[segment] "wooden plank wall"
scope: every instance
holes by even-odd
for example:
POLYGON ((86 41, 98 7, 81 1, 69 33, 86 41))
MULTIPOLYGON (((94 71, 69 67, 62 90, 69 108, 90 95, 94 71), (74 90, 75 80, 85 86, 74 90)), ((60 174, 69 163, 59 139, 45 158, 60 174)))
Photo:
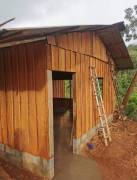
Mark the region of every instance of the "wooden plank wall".
POLYGON ((53 80, 53 97, 56 98, 64 98, 65 96, 65 84, 64 80, 53 80))
POLYGON ((95 65, 99 77, 103 77, 103 97, 107 114, 108 115, 112 114, 114 107, 114 90, 113 86, 105 47, 99 38, 93 33, 86 32, 84 33, 71 33, 63 35, 53 36, 48 36, 48 46, 45 41, 42 41, 0 49, 0 143, 7 144, 14 148, 47 158, 49 158, 48 113, 48 99, 47 76, 47 69, 51 70, 72 72, 76 73, 76 85, 75 83, 76 91, 75 95, 76 97, 76 138, 80 137, 90 129, 95 126, 98 122, 96 105, 92 90, 91 82, 89 78, 89 65, 95 65))
MULTIPOLYGON (((61 35, 51 36, 49 36, 47 37, 48 41, 49 44, 69 50, 80 53, 80 54, 89 55, 96 57, 98 59, 102 60, 106 62, 108 61, 107 55, 107 51, 104 45, 98 36, 93 32, 75 32, 73 33, 69 33, 61 35)), ((56 63, 52 66, 59 64, 57 62, 53 62, 56 63)))
POLYGON ((48 123, 47 92, 47 88, 46 84, 47 78, 47 74, 45 70, 47 65, 46 64, 46 50, 45 42, 38 42, 34 43, 16 46, 8 48, 0 49, 0 143, 8 144, 13 148, 15 148, 21 151, 25 151, 31 153, 35 155, 39 155, 48 158, 48 123))
POLYGON ((48 36, 48 42, 51 46, 51 57, 52 61, 50 65, 49 69, 54 70, 76 72, 76 102, 77 106, 76 111, 77 118, 76 125, 76 137, 79 137, 85 133, 91 128, 95 126, 98 122, 98 115, 95 101, 92 90, 91 83, 89 79, 89 66, 92 65, 96 67, 97 72, 98 76, 103 78, 103 98, 107 115, 109 116, 113 112, 115 104, 115 94, 113 85, 110 72, 110 68, 108 64, 108 58, 107 51, 104 45, 100 39, 95 33, 87 32, 78 32, 76 33, 70 33, 61 35, 53 36, 48 36))

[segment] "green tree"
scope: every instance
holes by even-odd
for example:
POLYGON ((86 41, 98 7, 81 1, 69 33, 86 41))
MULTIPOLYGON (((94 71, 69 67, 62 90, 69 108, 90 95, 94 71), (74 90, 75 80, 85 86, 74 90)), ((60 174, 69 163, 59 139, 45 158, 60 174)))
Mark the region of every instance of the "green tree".
MULTIPOLYGON (((132 44, 128 46, 128 50, 131 57, 134 65, 134 69, 133 70, 119 71, 117 80, 118 82, 118 95, 121 102, 129 86, 134 75, 137 70, 137 45, 133 44, 132 44)), ((125 11, 125 23, 126 28, 124 32, 124 39, 127 41, 134 42, 129 40, 136 40, 137 38, 137 5, 136 5, 132 7, 134 8, 127 8, 125 11)), ((127 105, 125 109, 125 113, 128 117, 132 119, 137 120, 137 86, 136 84, 133 92, 130 97, 127 105)))
MULTIPOLYGON (((129 45, 128 48, 129 53, 132 59, 134 65, 134 69, 133 70, 119 71, 117 79, 118 83, 118 95, 120 100, 122 101, 123 98, 129 86, 134 75, 137 70, 137 45, 129 45)), ((137 83, 134 88, 134 90, 130 97, 127 105, 125 109, 125 113, 128 117, 132 119, 137 120, 137 83)))
POLYGON ((125 33, 124 31, 126 41, 130 41, 132 38, 133 40, 137 39, 137 5, 133 5, 135 6, 133 8, 129 8, 125 9, 125 16, 126 28, 125 33))

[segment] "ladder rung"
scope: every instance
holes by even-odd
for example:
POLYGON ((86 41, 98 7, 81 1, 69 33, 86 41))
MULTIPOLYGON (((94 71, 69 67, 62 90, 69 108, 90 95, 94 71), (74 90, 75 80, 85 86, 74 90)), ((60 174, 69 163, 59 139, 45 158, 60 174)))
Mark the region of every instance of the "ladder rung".
POLYGON ((97 105, 97 107, 102 107, 102 105, 97 105))
POLYGON ((99 115, 99 117, 103 117, 105 115, 99 115))
POLYGON ((106 114, 105 112, 104 103, 102 97, 102 92, 100 88, 100 86, 97 75, 95 68, 96 67, 91 67, 90 65, 91 71, 90 70, 91 74, 91 81, 93 84, 93 88, 94 96, 96 96, 95 100, 96 98, 96 100, 98 112, 100 114, 99 117, 101 123, 101 127, 99 129, 103 134, 104 140, 106 147, 108 144, 107 139, 109 138, 110 141, 111 139, 111 138, 108 125, 107 124, 106 114))

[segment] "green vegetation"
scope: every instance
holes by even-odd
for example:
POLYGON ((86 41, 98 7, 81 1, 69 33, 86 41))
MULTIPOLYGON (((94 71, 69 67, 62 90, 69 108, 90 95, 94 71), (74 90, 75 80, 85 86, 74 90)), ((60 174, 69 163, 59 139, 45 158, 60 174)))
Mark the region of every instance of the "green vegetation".
POLYGON ((137 39, 137 5, 134 5, 133 8, 127 8, 125 11, 125 18, 124 16, 126 23, 126 29, 124 33, 125 39, 126 41, 135 40, 137 39))
MULTIPOLYGON (((127 90, 127 89, 129 86, 134 75, 137 70, 137 45, 130 45, 129 47, 128 45, 128 50, 131 57, 134 65, 134 69, 132 70, 120 71, 118 74, 118 79, 117 77, 118 85, 118 92, 119 100, 122 101, 123 97, 125 94, 127 90)), ((125 113, 128 117, 132 119, 137 120, 137 86, 136 84, 134 90, 129 99, 128 103, 127 107, 126 105, 125 113)))
MULTIPOLYGON (((118 85, 118 95, 120 103, 122 100, 129 86, 134 75, 137 70, 137 45, 133 44, 128 46, 128 50, 131 57, 134 65, 134 69, 132 70, 122 71, 118 73, 118 79, 117 77, 118 85)), ((124 32, 123 31, 123 36, 126 41, 137 40, 137 5, 132 6, 134 7, 130 7, 126 9, 125 10, 125 20, 126 28, 124 32)), ((133 92, 130 96, 128 102, 128 103, 125 109, 125 113, 130 119, 137 120, 137 84, 136 84, 133 92)))
POLYGON ((64 80, 65 86, 65 98, 71 98, 71 80, 64 80))

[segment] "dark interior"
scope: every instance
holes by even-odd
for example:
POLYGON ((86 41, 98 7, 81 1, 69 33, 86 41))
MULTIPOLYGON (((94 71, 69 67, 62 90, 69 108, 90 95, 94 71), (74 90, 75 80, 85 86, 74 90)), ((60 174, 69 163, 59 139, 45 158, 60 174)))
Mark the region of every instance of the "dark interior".
MULTIPOLYGON (((73 117, 73 98, 70 97, 70 98, 63 97, 59 98, 53 97, 53 106, 54 124, 54 139, 55 145, 54 150, 55 148, 55 155, 57 152, 59 147, 60 150, 61 148, 61 151, 66 151, 70 150, 71 146, 71 133, 73 117)), ((72 80, 72 73, 66 72, 60 72, 54 71, 53 74, 53 80, 72 80)))
MULTIPOLYGON (((72 153, 72 135, 73 117, 73 98, 71 97, 69 98, 64 97, 60 98, 53 98, 53 107, 54 125, 54 141, 55 167, 55 175, 58 171, 59 173, 59 168, 61 167, 63 162, 62 161, 64 156, 66 156, 71 153, 72 153)), ((53 72, 53 80, 72 80, 72 73, 57 72, 53 72)))

